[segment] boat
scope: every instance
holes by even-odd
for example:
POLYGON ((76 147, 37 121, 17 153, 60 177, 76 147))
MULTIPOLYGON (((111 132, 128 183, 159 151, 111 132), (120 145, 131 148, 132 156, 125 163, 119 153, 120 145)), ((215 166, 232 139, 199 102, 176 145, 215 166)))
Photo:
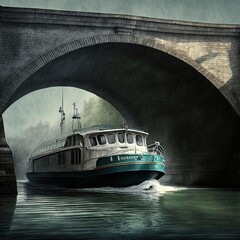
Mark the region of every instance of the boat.
POLYGON ((125 187, 140 184, 146 180, 159 179, 165 174, 165 168, 164 151, 158 140, 147 146, 147 139, 148 133, 144 131, 135 129, 129 129, 126 123, 118 128, 107 126, 98 125, 82 129, 80 121, 81 117, 76 109, 74 103, 74 113, 72 119, 72 131, 64 134, 63 129, 65 118, 63 107, 58 110, 61 114, 61 135, 48 141, 44 142, 33 151, 29 159, 28 169, 26 175, 30 183, 50 185, 56 185, 61 187, 76 188, 104 187, 108 186, 113 187, 125 187))

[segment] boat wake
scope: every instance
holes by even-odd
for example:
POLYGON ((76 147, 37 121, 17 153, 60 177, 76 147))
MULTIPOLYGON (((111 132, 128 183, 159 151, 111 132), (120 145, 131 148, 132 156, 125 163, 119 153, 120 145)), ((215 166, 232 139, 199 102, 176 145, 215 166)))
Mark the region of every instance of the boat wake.
POLYGON ((158 194, 160 195, 169 192, 173 192, 181 190, 183 190, 186 188, 180 187, 170 186, 162 185, 156 180, 148 180, 138 185, 127 187, 116 188, 114 187, 91 188, 89 188, 82 189, 80 190, 86 192, 111 193, 147 193, 158 194))
POLYGON ((142 194, 152 196, 159 196, 163 195, 167 193, 184 190, 187 189, 183 187, 171 186, 160 184, 160 182, 154 179, 155 180, 149 180, 145 181, 141 184, 128 187, 111 187, 89 188, 61 188, 56 186, 44 185, 36 185, 28 182, 28 180, 24 180, 20 181, 18 179, 18 188, 19 192, 23 192, 24 190, 23 191, 24 185, 28 192, 29 193, 33 194, 40 193, 61 193, 69 194, 92 193, 99 193, 132 194, 142 194))

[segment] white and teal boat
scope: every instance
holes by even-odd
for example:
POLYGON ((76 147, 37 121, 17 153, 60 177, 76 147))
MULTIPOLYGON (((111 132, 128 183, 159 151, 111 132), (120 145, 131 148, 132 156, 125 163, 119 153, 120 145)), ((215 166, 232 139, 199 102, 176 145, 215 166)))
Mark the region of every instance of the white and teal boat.
MULTIPOLYGON (((104 126, 95 126, 88 128, 81 128, 78 123, 78 129, 74 129, 70 134, 63 134, 59 137, 43 143, 37 148, 33 152, 30 157, 28 171, 26 175, 30 182, 45 184, 56 185, 66 187, 77 187, 77 188, 110 186, 117 187, 122 187, 140 184, 145 180, 158 179, 164 175, 165 169, 163 150, 158 141, 147 147, 147 137, 148 133, 133 129, 129 129, 126 125, 121 128, 112 128, 104 126)), ((74 114, 73 119, 79 122, 80 118, 74 107, 74 114)), ((62 115, 61 128, 65 119, 63 109, 59 108, 62 115)))

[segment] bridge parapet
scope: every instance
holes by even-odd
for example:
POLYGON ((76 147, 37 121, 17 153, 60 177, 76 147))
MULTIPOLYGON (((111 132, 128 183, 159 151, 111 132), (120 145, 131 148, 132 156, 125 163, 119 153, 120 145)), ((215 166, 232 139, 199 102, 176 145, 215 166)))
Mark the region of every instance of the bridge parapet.
MULTIPOLYGON (((133 44, 144 44, 144 42, 154 41, 155 43, 164 45, 168 53, 184 61, 192 59, 192 64, 188 61, 187 63, 193 67, 200 66, 197 70, 203 73, 200 69, 204 69, 204 75, 213 84, 219 89, 238 113, 240 115, 240 97, 239 48, 240 25, 212 24, 167 20, 116 14, 92 13, 53 10, 0 7, 1 35, 0 50, 1 48, 0 65, 0 80, 1 86, 11 83, 14 77, 25 67, 37 58, 41 58, 42 55, 52 51, 56 48, 63 49, 67 44, 84 39, 89 42, 91 37, 95 37, 118 34, 123 35, 127 35, 141 39, 138 43, 133 41, 133 44)), ((127 37, 122 36, 122 42, 126 42, 127 37)), ((3 88, 1 94, 4 95, 3 88)))
MULTIPOLYGON (((233 142, 239 142, 238 125, 238 118, 218 91, 222 93, 240 117, 240 70, 239 49, 240 25, 228 25, 197 23, 112 14, 89 13, 36 9, 29 9, 0 7, 0 70, 0 116, 11 104, 29 92, 45 87, 62 85, 79 87, 93 92, 109 101, 130 119, 142 120, 143 126, 158 138, 158 134, 165 132, 164 140, 176 151, 176 145, 195 161, 199 163, 207 159, 192 156, 190 151, 183 146, 194 145, 196 151, 210 152, 214 149, 213 165, 218 160, 214 154, 222 155, 218 150, 224 146, 231 146, 233 142), (221 140, 226 141, 226 145, 216 144, 228 121, 228 126, 225 130, 225 135, 221 140), (214 146, 207 146, 206 141, 210 139, 214 139, 214 146), (203 150, 195 146, 193 142, 203 143, 203 150), (186 124, 188 116, 191 124, 186 124), (172 144, 175 137, 177 145, 172 144), (188 129, 189 138, 185 136, 188 129), (171 132, 173 137, 168 137, 171 132), (226 113, 231 116, 225 117, 226 113)), ((0 148, 0 160, 8 162, 9 166, 7 170, 0 164, 0 172, 13 174, 12 154, 5 140, 4 133, 4 127, 0 124, 1 137, 0 148)), ((183 168, 179 181, 183 182, 187 170, 196 182, 201 174, 199 164, 194 174, 185 166, 190 166, 188 158, 184 163, 177 163, 173 167, 173 176, 179 167, 183 168)), ((202 164, 203 174, 207 164, 202 164)), ((222 168, 225 160, 222 156, 222 168)), ((214 172, 211 168, 210 174, 206 179, 214 172)), ((227 148, 225 155, 229 157, 227 148)), ((184 155, 178 159, 186 159, 184 155)), ((16 180, 13 175, 12 184, 16 180)), ((175 162, 175 157, 170 156, 175 162)))

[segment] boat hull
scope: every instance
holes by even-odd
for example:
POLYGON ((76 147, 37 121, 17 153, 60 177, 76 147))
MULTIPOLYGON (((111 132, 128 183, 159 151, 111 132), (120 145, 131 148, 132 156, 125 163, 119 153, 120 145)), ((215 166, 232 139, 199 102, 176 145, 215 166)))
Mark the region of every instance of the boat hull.
POLYGON ((143 155, 131 154, 133 155, 125 154, 119 155, 104 157, 98 159, 96 169, 87 171, 61 172, 40 172, 28 173, 26 175, 30 182, 41 184, 57 185, 62 187, 77 188, 100 187, 110 186, 113 187, 125 187, 139 184, 147 180, 156 179, 161 178, 164 174, 165 166, 163 157, 159 155, 155 155, 147 154, 143 155))
POLYGON ((164 172, 154 171, 138 171, 136 172, 124 172, 108 174, 101 175, 95 176, 84 176, 80 173, 28 173, 27 176, 30 182, 41 184, 46 184, 55 185, 63 187, 74 188, 81 188, 100 187, 104 187, 108 186, 113 187, 125 187, 139 184, 147 180, 158 179, 164 175, 164 172))

